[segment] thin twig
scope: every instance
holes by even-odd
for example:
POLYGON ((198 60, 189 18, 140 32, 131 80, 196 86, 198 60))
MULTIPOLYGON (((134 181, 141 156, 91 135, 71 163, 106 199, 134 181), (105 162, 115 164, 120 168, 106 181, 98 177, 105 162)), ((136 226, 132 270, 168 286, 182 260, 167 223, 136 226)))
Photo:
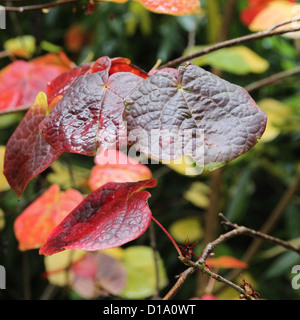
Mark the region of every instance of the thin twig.
POLYGON ((239 236, 244 235, 248 236, 279 245, 289 250, 291 250, 299 254, 300 254, 300 249, 283 240, 276 238, 255 230, 246 227, 231 223, 224 215, 220 213, 219 216, 223 219, 222 223, 234 229, 232 230, 220 235, 218 238, 206 245, 206 246, 202 252, 202 254, 198 261, 194 262, 183 257, 179 255, 179 259, 185 264, 190 266, 186 271, 180 274, 179 278, 175 284, 163 299, 165 300, 172 299, 176 294, 182 286, 188 276, 189 277, 196 270, 200 270, 216 280, 223 283, 224 285, 228 285, 235 289, 242 294, 245 299, 251 300, 255 299, 251 296, 247 295, 243 289, 240 286, 236 285, 229 280, 228 277, 226 279, 215 273, 210 270, 205 264, 208 257, 218 246, 235 237, 239 236))
POLYGON ((8 12, 20 12, 35 10, 39 10, 52 8, 57 6, 69 3, 75 3, 80 1, 78 0, 63 0, 59 1, 56 1, 58 2, 39 4, 35 5, 21 6, 17 7, 11 6, 4 6, 5 11, 8 12))
POLYGON ((300 66, 295 67, 295 68, 277 73, 265 78, 258 81, 252 83, 244 87, 249 92, 251 92, 261 88, 262 87, 267 86, 283 79, 287 77, 295 75, 300 73, 300 66))
POLYGON ((256 33, 236 38, 218 43, 211 46, 206 47, 198 51, 188 55, 182 56, 168 62, 159 68, 173 67, 177 66, 185 62, 196 58, 212 52, 220 49, 225 48, 252 41, 283 34, 293 32, 300 31, 300 26, 294 28, 290 28, 261 31, 256 33))

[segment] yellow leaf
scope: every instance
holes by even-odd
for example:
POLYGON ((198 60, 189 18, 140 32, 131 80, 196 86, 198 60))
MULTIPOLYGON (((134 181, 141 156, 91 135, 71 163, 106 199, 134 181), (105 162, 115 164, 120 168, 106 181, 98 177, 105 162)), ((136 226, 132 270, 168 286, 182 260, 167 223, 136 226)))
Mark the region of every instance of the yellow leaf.
POLYGON ((280 134, 281 130, 281 126, 283 126, 286 120, 292 113, 291 109, 286 105, 274 99, 270 98, 266 98, 258 102, 258 104, 263 111, 265 111, 268 116, 267 124, 266 129, 260 141, 261 142, 268 142, 273 140, 280 134))
POLYGON ((120 260, 124 258, 125 252, 123 248, 119 247, 117 247, 113 248, 100 250, 100 252, 108 255, 115 258, 120 260))
POLYGON ((0 146, 0 193, 1 191, 5 191, 9 189, 10 189, 10 187, 3 173, 4 164, 5 146, 0 146))
POLYGON ((198 181, 193 183, 192 183, 189 189, 184 194, 184 198, 192 203, 196 206, 202 208, 206 208, 209 206, 210 202, 209 196, 210 192, 210 187, 208 186, 204 183, 198 181))
POLYGON ((55 161, 51 166, 53 172, 48 174, 46 178, 49 183, 53 184, 55 183, 59 185, 64 189, 75 188, 88 188, 88 179, 90 174, 90 170, 72 165, 71 169, 66 165, 59 161, 55 161))
POLYGON ((195 217, 187 217, 189 218, 184 218, 176 221, 170 226, 169 231, 174 240, 181 243, 184 243, 186 239, 189 239, 190 244, 191 243, 197 241, 202 238, 203 232, 203 231, 199 218, 195 217))
POLYGON ((4 229, 5 225, 5 216, 4 212, 0 207, 0 231, 4 229))
POLYGON ((168 166, 173 170, 180 174, 189 176, 193 177, 198 175, 202 173, 203 171, 203 167, 199 166, 194 162, 193 158, 187 155, 186 155, 179 159, 178 159, 170 161, 170 163, 166 164, 168 166))
POLYGON ((88 252, 81 250, 66 250, 50 256, 45 256, 44 261, 45 268, 47 277, 50 283, 59 286, 65 286, 71 284, 72 279, 73 275, 71 271, 68 271, 68 268, 74 263, 83 257, 88 252))
MULTIPOLYGON (((229 48, 225 48, 200 57, 192 60, 193 63, 200 66, 209 65, 218 69, 235 74, 242 75, 252 73, 261 73, 266 71, 269 67, 269 62, 257 54, 252 50, 245 46, 239 45, 241 46, 237 46, 229 48)), ((189 54, 200 50, 204 46, 196 46, 185 51, 184 54, 189 54)))
MULTIPOLYGON (((295 19, 299 17, 300 10, 299 9, 299 5, 292 3, 288 1, 274 1, 269 3, 267 7, 257 14, 253 21, 249 26, 249 29, 253 31, 258 31, 267 30, 276 24, 286 21, 295 19)), ((277 28, 277 30, 285 28, 291 28, 299 26, 299 22, 294 21, 289 24, 277 28)), ((300 38, 300 32, 294 32, 290 33, 284 35, 293 38, 300 38)))
POLYGON ((11 55, 27 59, 31 57, 35 51, 36 49, 35 39, 33 36, 29 35, 26 35, 18 37, 7 40, 4 44, 4 50, 8 51, 11 55))

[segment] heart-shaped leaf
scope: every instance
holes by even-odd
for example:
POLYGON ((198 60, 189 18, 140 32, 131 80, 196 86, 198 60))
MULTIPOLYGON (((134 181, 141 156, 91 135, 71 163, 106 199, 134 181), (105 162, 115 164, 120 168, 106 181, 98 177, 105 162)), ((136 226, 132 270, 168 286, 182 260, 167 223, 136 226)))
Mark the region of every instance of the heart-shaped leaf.
POLYGON ((42 172, 50 166, 62 153, 52 148, 43 138, 39 131, 39 125, 46 117, 49 111, 46 94, 42 93, 39 93, 33 106, 28 111, 15 131, 7 143, 4 162, 4 173, 9 184, 19 197, 21 196, 30 180, 34 177, 42 172))
POLYGON ((83 199, 82 194, 76 190, 70 189, 64 192, 61 192, 59 186, 54 184, 19 215, 15 221, 14 228, 16 237, 19 242, 19 250, 27 250, 41 247, 46 241, 50 233, 83 199))
POLYGON ((142 82, 124 99, 126 107, 125 114, 129 132, 129 141, 133 140, 137 149, 155 158, 168 161, 181 158, 187 154, 191 155, 199 165, 203 165, 205 170, 213 170, 227 163, 251 149, 262 135, 265 129, 267 116, 256 104, 245 89, 236 85, 232 84, 193 64, 189 64, 184 67, 179 67, 178 73, 161 71, 156 72, 142 82))
POLYGON ((45 138, 52 147, 61 152, 70 152, 93 156, 98 152, 114 147, 121 147, 127 145, 127 132, 123 118, 124 107, 123 100, 131 91, 143 78, 128 72, 122 72, 114 73, 110 77, 106 69, 92 74, 82 76, 76 79, 69 88, 40 127, 43 132, 45 138))
POLYGON ((59 252, 65 249, 79 249, 91 251, 116 247, 133 240, 140 236, 148 228, 151 218, 151 212, 147 204, 147 200, 150 195, 144 188, 151 188, 155 187, 157 183, 157 179, 148 179, 150 180, 128 183, 108 183, 102 187, 93 192, 88 196, 52 231, 46 243, 40 250, 40 254, 49 255, 59 252))

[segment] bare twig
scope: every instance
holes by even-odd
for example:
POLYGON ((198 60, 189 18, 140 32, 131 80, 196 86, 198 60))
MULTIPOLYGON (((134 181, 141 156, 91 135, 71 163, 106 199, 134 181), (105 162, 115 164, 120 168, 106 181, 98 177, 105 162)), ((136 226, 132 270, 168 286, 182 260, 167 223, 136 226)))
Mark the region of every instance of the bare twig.
POLYGON ((211 46, 206 47, 198 51, 191 54, 180 57, 170 61, 160 67, 160 68, 173 67, 177 66, 185 62, 196 58, 220 49, 229 47, 252 41, 274 36, 293 32, 300 31, 300 25, 295 28, 288 28, 262 31, 252 34, 217 43, 211 46))
POLYGON ((39 4, 35 5, 21 6, 4 6, 5 11, 8 12, 20 12, 35 10, 39 10, 52 8, 57 6, 69 3, 75 3, 80 1, 78 0, 63 0, 59 1, 56 1, 58 2, 39 4))
POLYGON ((300 73, 300 66, 298 66, 294 68, 293 69, 284 71, 274 74, 269 77, 267 77, 258 81, 252 83, 246 86, 245 89, 249 92, 255 91, 256 90, 262 87, 267 86, 283 79, 300 73))
POLYGON ((3 115, 14 113, 23 112, 29 111, 27 110, 32 106, 19 106, 21 107, 10 108, 2 110, 0 110, 0 116, 3 115))
POLYGON ((206 246, 202 252, 202 254, 198 261, 194 262, 183 257, 179 255, 179 259, 186 265, 190 266, 185 272, 181 273, 176 283, 175 284, 163 299, 165 300, 172 299, 176 294, 182 286, 186 279, 188 277, 193 274, 195 270, 200 270, 208 275, 214 279, 226 285, 230 286, 242 294, 245 299, 251 300, 256 299, 252 295, 248 295, 241 287, 231 282, 228 278, 226 279, 215 273, 205 266, 206 260, 209 256, 216 248, 218 246, 228 241, 229 240, 238 236, 244 235, 279 245, 289 250, 291 250, 299 254, 300 254, 300 250, 291 244, 287 242, 277 238, 268 235, 263 233, 246 227, 231 223, 223 214, 218 214, 222 219, 223 224, 233 228, 232 230, 220 235, 218 238, 206 245, 206 246))

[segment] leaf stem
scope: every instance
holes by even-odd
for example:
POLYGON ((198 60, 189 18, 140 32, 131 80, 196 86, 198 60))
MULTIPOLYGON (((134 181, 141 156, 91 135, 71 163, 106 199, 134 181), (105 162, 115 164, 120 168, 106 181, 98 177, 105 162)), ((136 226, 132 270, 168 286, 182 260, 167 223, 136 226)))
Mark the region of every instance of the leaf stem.
POLYGON ((152 216, 152 220, 161 228, 171 241, 172 242, 180 257, 182 257, 182 254, 180 249, 175 241, 166 229, 152 216))

